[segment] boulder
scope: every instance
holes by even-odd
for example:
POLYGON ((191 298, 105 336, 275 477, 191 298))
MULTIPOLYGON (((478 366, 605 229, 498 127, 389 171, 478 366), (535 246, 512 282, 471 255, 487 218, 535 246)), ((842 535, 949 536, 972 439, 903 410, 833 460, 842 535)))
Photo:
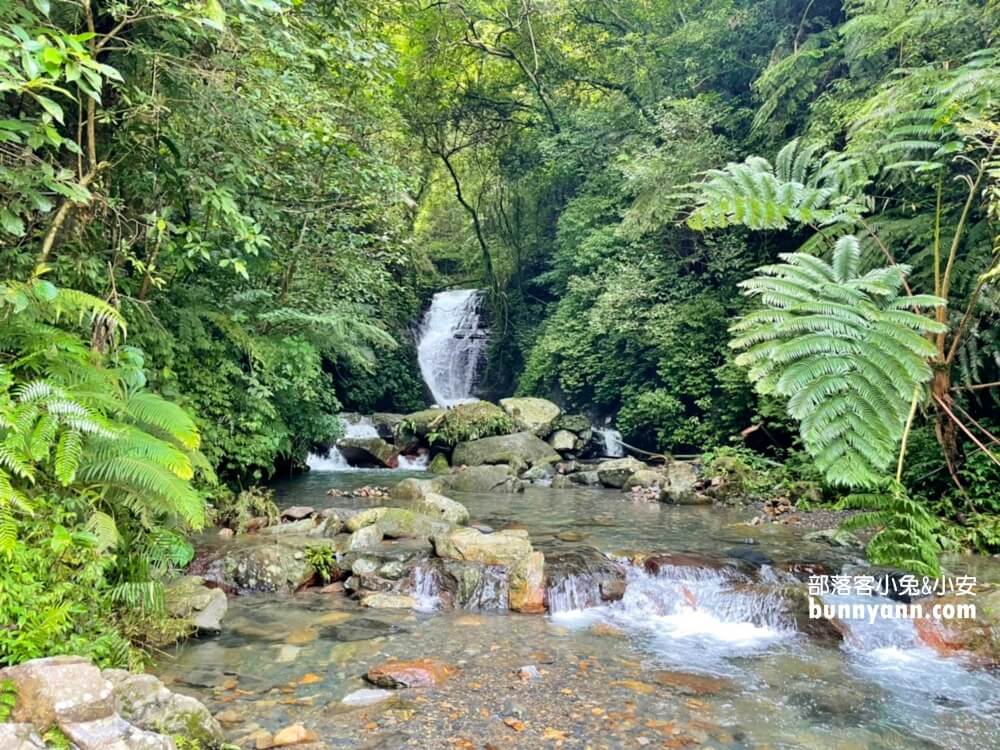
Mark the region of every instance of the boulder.
POLYGON ((438 453, 430 462, 427 470, 432 474, 437 475, 446 474, 450 471, 450 466, 447 457, 444 453, 438 453))
POLYGON ((46 750, 47 746, 31 724, 0 723, 0 748, 7 750, 46 750))
POLYGON ((479 562, 449 559, 435 558, 430 560, 424 571, 425 575, 431 577, 441 603, 466 609, 477 610, 506 611, 510 608, 508 569, 502 566, 488 565, 479 562))
POLYGON ((381 542, 383 538, 383 534, 380 528, 376 524, 371 524, 360 528, 352 533, 348 539, 346 547, 347 551, 352 551, 365 550, 375 546, 381 542))
POLYGON ((525 485, 511 473, 510 467, 505 464, 496 465, 470 466, 452 469, 452 473, 441 478, 449 490, 457 492, 490 493, 510 493, 523 491, 525 485))
POLYGON ((380 438, 390 442, 394 441, 395 433, 397 425, 403 420, 404 415, 393 413, 374 413, 371 417, 371 421, 380 438))
POLYGON ((381 506, 379 507, 369 508, 356 513, 348 518, 345 524, 346 529, 352 533, 377 522, 388 509, 387 507, 381 506))
POLYGON ((221 632, 221 621, 228 608, 228 601, 225 592, 218 588, 210 588, 205 585, 205 580, 199 576, 185 576, 170 583, 165 589, 165 602, 168 613, 174 617, 188 620, 196 632, 212 634, 221 632))
POLYGON ((541 464, 530 468, 521 474, 521 479, 534 482, 542 482, 553 478, 555 474, 555 470, 551 464, 541 464))
POLYGON ((316 531, 322 521, 317 518, 309 517, 299 520, 285 523, 281 523, 259 529, 257 533, 267 536, 296 535, 312 534, 316 531))
POLYGON ((656 487, 663 488, 667 483, 667 478, 661 473, 653 469, 645 468, 636 471, 626 479, 622 487, 622 491, 630 491, 634 488, 649 488, 656 487))
POLYGON ((554 450, 563 453, 573 452, 582 448, 582 444, 574 433, 567 430, 557 429, 548 438, 548 442, 554 450))
POLYGON ((541 464, 558 462, 561 458, 550 445, 531 432, 521 432, 508 435, 489 437, 458 444, 453 451, 452 462, 455 466, 471 466, 509 464, 517 468, 525 468, 541 464))
POLYGON ((529 614, 541 613, 545 611, 545 559, 542 553, 538 551, 532 551, 528 556, 511 567, 509 575, 509 603, 510 609, 529 614))
POLYGON ((696 465, 692 462, 672 460, 664 468, 664 474, 666 478, 666 485, 663 489, 663 499, 667 502, 677 504, 695 504, 712 503, 711 498, 701 499, 695 491, 699 479, 696 465))
POLYGON ((459 528, 433 538, 436 553, 440 557, 479 562, 491 565, 512 566, 525 559, 533 552, 527 531, 520 529, 510 529, 487 534, 472 528, 459 528))
POLYGON ((594 486, 601 484, 599 473, 597 470, 586 470, 575 472, 566 476, 569 482, 575 485, 594 486))
POLYGON ((961 654, 984 666, 995 669, 1000 667, 1000 585, 981 585, 975 589, 976 596, 952 594, 924 599, 919 601, 927 617, 914 619, 918 639, 942 655, 961 654), (961 610, 956 608, 968 605, 975 606, 975 617, 957 617, 961 610), (952 619, 946 619, 940 616, 941 611, 947 614, 949 610, 938 610, 939 617, 932 617, 935 605, 951 607, 952 619))
POLYGON ((411 509, 428 516, 435 517, 456 525, 463 525, 468 523, 470 517, 467 508, 463 505, 443 495, 435 493, 427 493, 421 499, 414 501, 411 505, 411 509))
POLYGON ((427 479, 407 478, 399 482, 391 488, 390 494, 393 499, 406 500, 417 500, 429 493, 441 493, 445 487, 445 481, 439 478, 431 479, 427 479))
POLYGON ((442 408, 431 408, 405 415, 394 427, 394 443, 402 452, 417 446, 421 441, 425 441, 430 430, 432 423, 447 411, 442 408))
POLYGON ((207 562, 201 574, 204 579, 229 592, 244 593, 261 592, 292 593, 308 583, 313 577, 315 571, 305 558, 305 546, 319 542, 330 543, 329 540, 317 540, 307 537, 293 539, 283 538, 250 538, 249 543, 225 548, 219 557, 207 562))
POLYGON ((458 671, 455 667, 432 659, 422 659, 409 661, 395 660, 382 663, 369 669, 365 677, 372 683, 380 687, 392 689, 401 688, 429 687, 441 684, 458 671))
POLYGON ((114 716, 113 686, 102 675, 99 669, 85 658, 73 656, 57 656, 33 660, 0 670, 0 681, 12 680, 16 693, 16 701, 8 720, 14 723, 30 723, 43 732, 52 726, 93 721, 114 716))
POLYGON ((308 518, 315 515, 315 509, 311 506, 292 506, 281 511, 280 517, 282 520, 297 521, 308 518))
POLYGON ((529 431, 540 437, 546 437, 553 430, 553 424, 560 415, 561 409, 554 403, 545 399, 531 397, 503 398, 499 404, 515 421, 522 430, 529 431))
MULTIPOLYGON (((580 414, 562 414, 554 421, 553 428, 559 430, 566 430, 576 434, 583 438, 583 433, 588 433, 591 429, 591 421, 586 415, 580 414)), ((586 439, 589 441, 589 434, 586 439)))
POLYGON ((398 465, 399 449, 380 438, 374 437, 345 437, 337 441, 336 446, 340 452, 351 466, 386 468, 396 468, 398 465))
POLYGON ((141 729, 168 735, 179 735, 208 747, 220 745, 224 738, 220 725, 205 706, 196 699, 170 691, 159 679, 149 674, 135 674, 122 670, 105 670, 104 675, 113 685, 115 709, 122 718, 141 729))
POLYGON ((596 469, 600 483, 607 487, 618 488, 623 487, 626 481, 636 472, 648 468, 646 464, 632 457, 623 457, 625 458, 612 459, 601 462, 596 469))
POLYGON ((130 724, 117 715, 107 717, 87 722, 69 723, 60 725, 60 729, 77 750, 176 750, 175 742, 170 737, 140 729, 130 724))
POLYGON ((429 539, 437 535, 446 533, 453 527, 451 523, 410 510, 399 508, 388 508, 375 523, 385 537, 396 539, 403 538, 429 539))

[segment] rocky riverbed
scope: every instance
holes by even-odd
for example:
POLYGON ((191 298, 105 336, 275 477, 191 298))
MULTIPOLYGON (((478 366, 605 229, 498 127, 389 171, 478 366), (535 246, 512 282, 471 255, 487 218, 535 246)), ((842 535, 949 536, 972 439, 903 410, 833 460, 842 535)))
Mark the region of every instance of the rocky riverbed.
MULTIPOLYGON (((187 642, 161 663, 158 674, 171 689, 196 696, 210 708, 230 741, 248 749, 292 741, 303 748, 571 748, 694 747, 733 748, 990 748, 1000 732, 997 678, 960 654, 941 656, 907 623, 829 628, 803 618, 788 587, 804 590, 803 576, 862 563, 858 550, 806 538, 793 524, 752 525, 755 509, 633 501, 629 491, 573 484, 562 488, 529 483, 520 491, 466 491, 428 482, 429 477, 383 471, 309 475, 277 487, 282 507, 312 508, 306 518, 287 518, 282 531, 226 540, 206 535, 201 564, 261 545, 291 550, 274 571, 299 570, 270 592, 233 589, 220 636, 187 642), (511 608, 511 569, 536 553, 543 558, 542 614, 537 607, 511 608), (303 550, 320 543, 338 549, 339 582, 324 587, 308 573, 303 550), (394 511, 438 510, 431 526, 394 511), (360 531, 377 529, 360 549, 344 550, 360 531), (414 488, 442 490, 461 510, 414 488), (451 572, 448 566, 476 566, 480 577, 451 572), (480 543, 492 536, 487 560, 480 543)), ((973 571, 984 581, 998 573, 987 561, 950 561, 951 570, 973 571)))

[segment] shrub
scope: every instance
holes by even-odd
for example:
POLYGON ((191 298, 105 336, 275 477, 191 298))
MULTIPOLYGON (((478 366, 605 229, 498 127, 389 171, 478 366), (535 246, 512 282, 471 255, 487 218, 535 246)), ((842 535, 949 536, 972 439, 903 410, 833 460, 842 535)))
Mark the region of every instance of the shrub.
POLYGON ((459 405, 450 409, 432 422, 428 436, 428 441, 440 445, 453 446, 459 443, 486 437, 510 434, 516 431, 516 426, 512 418, 499 406, 485 401, 459 405))

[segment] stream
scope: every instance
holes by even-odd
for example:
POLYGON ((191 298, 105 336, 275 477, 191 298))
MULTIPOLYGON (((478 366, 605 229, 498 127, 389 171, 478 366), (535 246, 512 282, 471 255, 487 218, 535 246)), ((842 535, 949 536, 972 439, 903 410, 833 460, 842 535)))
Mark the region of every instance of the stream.
MULTIPOLYGON (((710 566, 670 568, 655 575, 631 566, 623 600, 576 609, 587 596, 571 581, 549 595, 551 614, 537 615, 461 610, 364 610, 346 596, 313 590, 290 597, 263 595, 233 597, 220 637, 187 641, 160 661, 159 674, 172 688, 198 697, 216 713, 232 740, 253 748, 254 732, 300 723, 318 732, 320 748, 708 748, 725 749, 829 748, 839 750, 933 748, 974 750, 1000 748, 1000 676, 939 656, 917 643, 911 622, 853 623, 844 643, 829 645, 796 631, 794 623, 774 614, 766 593, 733 587, 728 570, 710 566), (392 692, 374 691, 362 676, 370 666, 391 658, 434 658, 458 667, 457 674, 438 688, 392 692)), ((719 507, 681 507, 627 502, 620 492, 587 488, 561 489, 534 486, 513 495, 449 493, 468 507, 474 521, 495 528, 521 524, 546 557, 590 546, 619 556, 636 551, 679 551, 756 566, 762 578, 801 562, 824 562, 833 569, 852 558, 826 545, 805 543, 799 531, 780 525, 746 526, 750 512, 719 507)), ((327 489, 391 483, 415 474, 397 471, 314 472, 276 486, 279 504, 368 508, 380 501, 326 496, 327 489)), ((950 560, 948 569, 978 575, 980 582, 1000 580, 998 561, 979 558, 974 569, 950 560)))

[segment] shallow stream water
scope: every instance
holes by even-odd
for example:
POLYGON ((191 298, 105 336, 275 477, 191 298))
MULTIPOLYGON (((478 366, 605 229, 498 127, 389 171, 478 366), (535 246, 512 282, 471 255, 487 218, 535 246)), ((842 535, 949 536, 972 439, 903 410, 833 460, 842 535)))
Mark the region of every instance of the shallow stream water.
MULTIPOLYGON (((829 748, 839 750, 930 748, 973 750, 1000 748, 1000 676, 937 655, 917 643, 910 622, 858 623, 841 645, 825 645, 798 632, 791 623, 770 615, 766 595, 735 595, 717 570, 693 570, 655 578, 634 567, 623 601, 583 610, 566 609, 546 616, 456 611, 363 610, 344 596, 310 592, 291 597, 257 596, 232 598, 221 637, 187 642, 161 661, 160 675, 175 688, 204 700, 222 718, 231 738, 252 747, 254 732, 300 723, 318 732, 320 748, 709 748, 725 749, 829 748), (401 692, 376 705, 363 707, 343 703, 385 696, 355 692, 370 688, 361 677, 369 667, 390 658, 437 658, 460 668, 441 688, 401 692)), ((453 493, 477 522, 496 528, 515 523, 528 528, 533 544, 547 554, 590 545, 608 553, 682 551, 750 562, 767 570, 782 563, 822 561, 835 568, 852 555, 801 541, 802 532, 779 525, 748 526, 749 511, 631 503, 615 490, 531 488, 517 495, 453 493)), ((278 485, 279 504, 369 508, 379 501, 326 496, 327 489, 396 482, 405 473, 373 472, 315 473, 278 485)), ((1000 579, 996 560, 949 560, 950 570, 974 573, 982 581, 1000 579)))

